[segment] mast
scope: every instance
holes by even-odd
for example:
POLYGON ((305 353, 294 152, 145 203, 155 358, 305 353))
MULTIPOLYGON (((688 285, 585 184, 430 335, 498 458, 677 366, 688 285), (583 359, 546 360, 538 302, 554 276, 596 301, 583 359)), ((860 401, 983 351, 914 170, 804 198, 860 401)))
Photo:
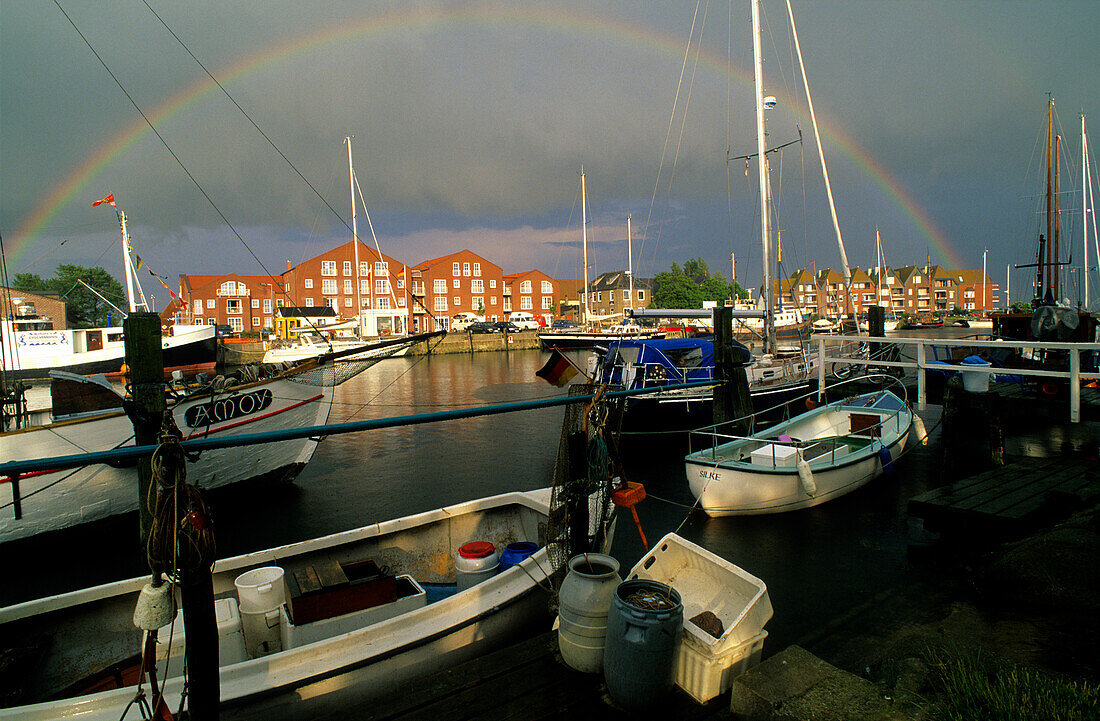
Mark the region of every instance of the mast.
POLYGON ((584 297, 582 326, 587 327, 589 314, 588 309, 589 284, 588 275, 587 244, 586 190, 585 185, 585 176, 582 165, 581 172, 582 216, 582 255, 584 279, 584 297))
POLYGON ((1085 114, 1081 113, 1082 175, 1082 208, 1083 242, 1084 308, 1087 309, 1089 305, 1089 296, 1088 273, 1089 268, 1087 234, 1088 223, 1087 196, 1087 166, 1088 160, 1087 155, 1085 127, 1085 114))
POLYGON ((345 139, 347 145, 349 173, 349 189, 351 204, 351 224, 354 254, 355 271, 354 272, 356 299, 357 333, 362 335, 362 313, 359 252, 357 234, 354 176, 352 160, 351 138, 349 134, 345 139))
POLYGON ((627 222, 628 246, 628 268, 629 290, 630 299, 629 304, 630 309, 633 310, 634 296, 634 290, 632 264, 632 252, 631 229, 631 215, 628 214, 627 222))
POLYGON ((882 258, 880 237, 879 230, 876 225, 876 264, 877 276, 876 299, 876 304, 881 306, 882 302, 881 294, 882 274, 882 258))
POLYGON ((125 212, 117 209, 117 214, 121 231, 127 294, 130 312, 135 312, 140 304, 148 311, 149 307, 140 284, 136 277, 136 271, 130 256, 130 242, 127 229, 125 212), (134 290, 135 284, 141 299, 139 304, 136 299, 134 290))
POLYGON ((752 0, 751 6, 752 12, 754 71, 756 102, 756 117, 758 161, 758 174, 761 210, 761 230, 764 294, 765 307, 764 324, 766 352, 775 352, 776 344, 773 305, 774 290, 772 286, 771 269, 769 200, 767 196, 768 163, 766 151, 762 67, 762 28, 760 20, 759 0, 752 0))
MULTIPOLYGON (((1046 288, 1051 290, 1052 272, 1051 264, 1052 260, 1051 254, 1052 224, 1052 177, 1054 137, 1053 132, 1053 121, 1054 101, 1050 96, 1049 103, 1047 158, 1046 199, 1046 227, 1047 233, 1046 258, 1046 288)), ((1040 301, 1044 296, 1043 289, 1040 285, 1040 301)), ((1041 257, 1038 262, 1044 263, 1041 257)))
POLYGON ((1054 281, 1052 287, 1055 303, 1062 297, 1060 282, 1060 174, 1060 145, 1061 135, 1056 135, 1055 140, 1055 153, 1054 176, 1055 180, 1054 193, 1054 218, 1053 255, 1054 259, 1053 272, 1054 281))
MULTIPOLYGON (((851 318, 855 320, 855 309, 853 303, 851 273, 840 229, 826 163, 807 78, 790 1, 786 1, 792 32, 792 37, 799 60, 808 109, 812 123, 832 219, 845 280, 846 296, 846 305, 851 318)), ((859 333, 859 325, 857 321, 855 324, 857 336, 859 333)))

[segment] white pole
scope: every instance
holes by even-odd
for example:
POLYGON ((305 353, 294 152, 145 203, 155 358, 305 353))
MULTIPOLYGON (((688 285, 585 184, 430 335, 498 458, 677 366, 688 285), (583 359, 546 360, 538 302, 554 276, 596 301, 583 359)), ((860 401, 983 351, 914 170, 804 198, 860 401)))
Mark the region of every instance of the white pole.
POLYGON ((124 271, 126 278, 126 284, 129 307, 130 312, 134 312, 138 309, 135 299, 133 283, 133 272, 132 265, 129 253, 129 244, 128 235, 126 227, 126 217, 123 211, 119 210, 117 213, 120 224, 122 239, 122 246, 124 258, 124 271))
POLYGON ((589 314, 588 307, 589 286, 588 273, 587 244, 586 190, 585 185, 585 176, 582 165, 581 172, 582 214, 582 254, 584 278, 584 287, 583 291, 584 297, 582 326, 587 328, 589 314))
POLYGON ((628 214, 627 224, 628 236, 628 269, 630 304, 629 306, 632 311, 634 308, 634 290, 632 264, 632 250, 631 227, 631 215, 628 214))
POLYGON ((759 0, 753 0, 751 4, 753 31, 754 74, 756 97, 756 116, 758 163, 758 175, 761 210, 761 229, 765 314, 764 323, 766 352, 774 352, 776 348, 773 312, 773 290, 771 277, 770 230, 769 204, 767 194, 768 185, 767 180, 768 173, 765 140, 765 126, 763 101, 762 52, 762 31, 760 16, 759 0))
MULTIPOLYGON (((840 257, 844 274, 846 287, 847 305, 850 313, 854 316, 855 310, 852 303, 851 274, 838 220, 826 163, 806 74, 791 5, 790 0, 786 1, 792 32, 792 37, 798 57, 805 91, 808 109, 813 127, 832 219, 837 240, 840 257)), ((856 322, 856 333, 859 334, 859 326, 856 322)))
POLYGON ((351 217, 353 241, 355 269, 354 273, 356 297, 357 331, 361 336, 363 329, 360 278, 360 264, 357 234, 355 192, 355 187, 352 160, 351 135, 345 137, 348 151, 349 179, 349 188, 351 204, 351 217))
POLYGON ((1006 313, 1011 307, 1011 274, 1010 276, 1011 265, 1006 265, 1006 313))
POLYGON ((1082 159, 1082 204, 1083 226, 1083 254, 1084 276, 1084 308, 1089 308, 1088 264, 1088 247, 1087 238, 1088 214, 1086 202, 1087 188, 1087 156, 1085 140, 1085 120, 1086 116, 1082 112, 1081 117, 1082 159))

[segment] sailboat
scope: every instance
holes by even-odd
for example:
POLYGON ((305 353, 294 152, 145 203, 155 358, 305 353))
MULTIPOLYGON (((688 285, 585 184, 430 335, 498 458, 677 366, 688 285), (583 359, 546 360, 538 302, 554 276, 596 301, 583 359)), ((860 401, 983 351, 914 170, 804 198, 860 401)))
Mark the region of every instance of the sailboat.
MULTIPOLYGON (((123 365, 124 351, 123 332, 121 326, 74 329, 55 329, 51 321, 38 317, 22 298, 12 297, 11 303, 17 311, 0 322, 0 343, 3 373, 9 380, 48 379, 50 370, 60 370, 80 374, 119 373, 123 365)), ((166 378, 175 370, 190 374, 214 370, 216 358, 215 327, 207 325, 175 325, 165 328, 162 340, 163 362, 166 378)), ((124 267, 129 312, 149 309, 132 261, 126 214, 116 206, 112 194, 109 203, 115 208, 121 232, 124 267)), ((116 308, 123 317, 127 312, 116 308)))
MULTIPOLYGON (((539 332, 540 343, 544 349, 586 349, 620 340, 637 340, 663 338, 665 334, 659 331, 640 327, 637 323, 624 321, 605 329, 597 327, 598 322, 610 318, 621 318, 622 314, 615 314, 604 317, 597 318, 589 311, 589 298, 592 291, 588 275, 587 242, 587 219, 585 173, 582 167, 580 175, 581 185, 582 231, 582 260, 584 268, 584 285, 582 291, 582 323, 580 329, 559 331, 549 330, 539 332)), ((631 290, 631 303, 633 303, 633 286, 632 259, 629 258, 631 290)), ((628 244, 630 234, 628 225, 628 244)), ((628 251, 628 257, 632 254, 628 251)))
MULTIPOLYGON (((882 305, 882 283, 886 270, 879 231, 876 226, 876 305, 882 305)), ((900 321, 895 311, 891 309, 891 304, 888 299, 885 308, 884 330, 888 332, 898 329, 900 321)), ((869 331, 868 321, 861 321, 860 330, 869 331)))

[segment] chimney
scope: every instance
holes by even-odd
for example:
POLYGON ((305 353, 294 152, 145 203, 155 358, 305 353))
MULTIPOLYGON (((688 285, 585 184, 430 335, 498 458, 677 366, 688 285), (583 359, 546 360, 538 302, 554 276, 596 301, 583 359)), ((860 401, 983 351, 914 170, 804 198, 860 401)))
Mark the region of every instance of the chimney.
POLYGON ((286 269, 287 271, 291 270, 292 267, 291 262, 288 258, 286 261, 286 269))

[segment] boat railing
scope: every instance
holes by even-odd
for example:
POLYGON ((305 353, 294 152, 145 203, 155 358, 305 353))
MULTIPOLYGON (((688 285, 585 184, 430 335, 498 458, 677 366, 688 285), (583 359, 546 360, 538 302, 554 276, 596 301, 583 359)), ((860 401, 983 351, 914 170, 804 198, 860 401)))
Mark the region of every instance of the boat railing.
POLYGON ((1085 343, 1007 340, 999 338, 988 340, 973 339, 923 338, 890 337, 886 338, 869 338, 871 342, 915 347, 915 360, 890 360, 868 357, 847 357, 835 351, 836 345, 847 340, 844 336, 814 334, 811 339, 818 344, 818 353, 822 362, 818 369, 819 390, 825 387, 825 369, 827 362, 842 363, 880 368, 897 368, 916 372, 916 404, 921 411, 927 407, 927 371, 944 371, 944 366, 929 358, 929 347, 970 347, 993 350, 1002 349, 1017 349, 1024 354, 1034 354, 1038 351, 1064 351, 1068 357, 1068 369, 1063 371, 1049 368, 1008 368, 978 365, 956 366, 954 370, 996 376, 1015 376, 1068 381, 1069 421, 1077 424, 1081 419, 1081 381, 1100 381, 1100 372, 1082 370, 1082 354, 1100 354, 1100 343, 1085 343))
MULTIPOLYGON (((714 381, 696 381, 694 382, 648 388, 618 390, 582 395, 548 398, 455 409, 434 412, 313 426, 307 426, 221 437, 210 436, 182 441, 180 445, 186 453, 223 448, 254 445, 301 438, 317 438, 383 428, 406 426, 561 406, 578 403, 590 403, 598 398, 615 398, 684 390, 692 388, 714 386, 714 381)), ((157 444, 114 448, 109 450, 74 454, 54 457, 0 462, 0 482, 17 481, 23 475, 64 470, 94 464, 130 462, 143 457, 150 457, 158 449, 157 444)))

